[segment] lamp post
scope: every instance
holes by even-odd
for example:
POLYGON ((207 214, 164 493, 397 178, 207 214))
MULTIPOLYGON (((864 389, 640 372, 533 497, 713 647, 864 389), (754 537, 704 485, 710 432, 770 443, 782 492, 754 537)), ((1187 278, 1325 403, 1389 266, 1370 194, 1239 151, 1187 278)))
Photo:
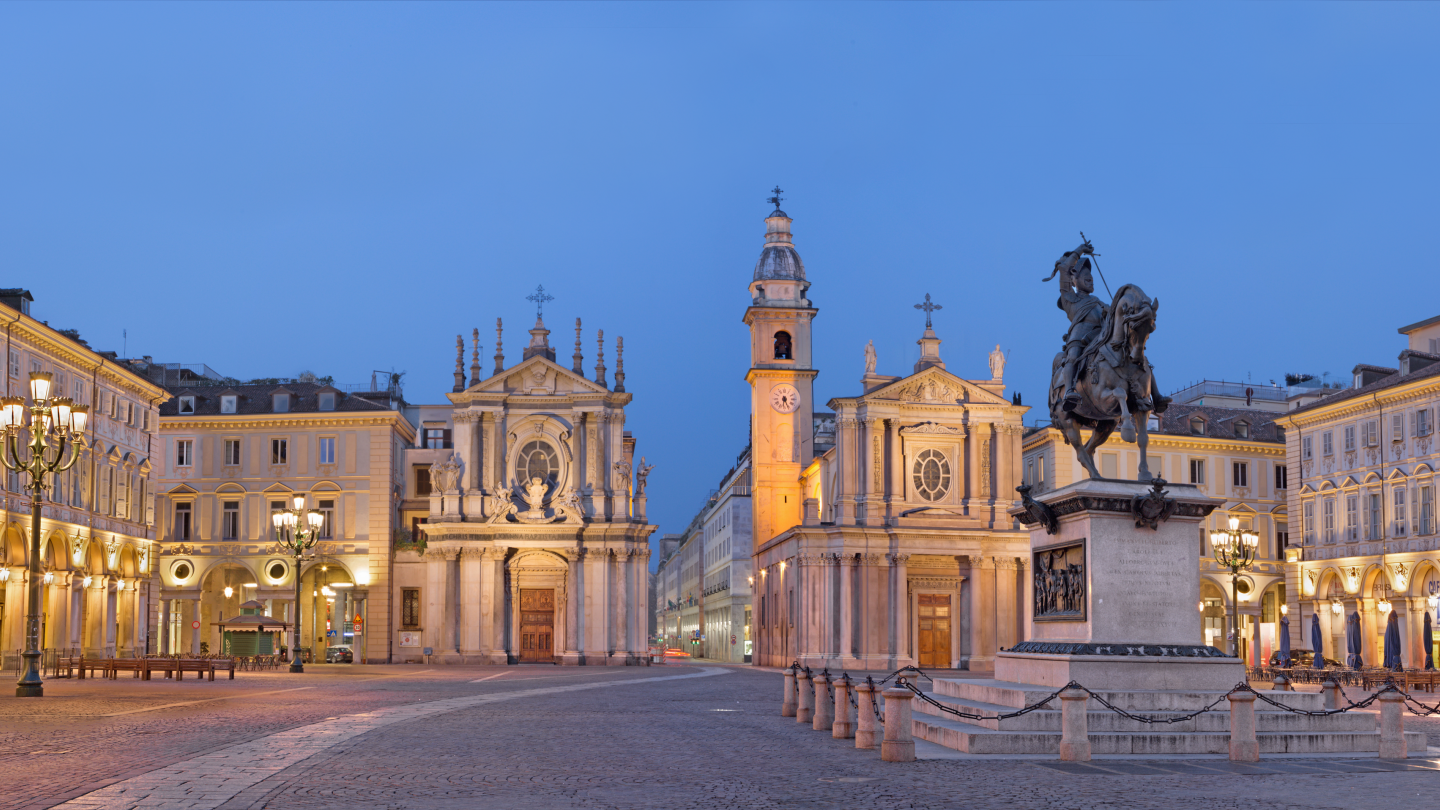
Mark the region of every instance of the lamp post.
POLYGON ((278 544, 283 550, 294 557, 295 592, 294 625, 295 631, 289 672, 302 674, 304 670, 299 650, 299 643, 301 639, 301 567, 305 554, 318 543, 320 529, 324 519, 322 514, 316 510, 304 511, 305 495, 296 493, 293 497, 293 508, 276 511, 272 516, 278 544))
POLYGON ((1238 600, 1238 574, 1247 569, 1253 564, 1258 549, 1259 537, 1257 533, 1239 530, 1239 518, 1229 517, 1228 530, 1212 531, 1210 537, 1215 558, 1218 563, 1232 572, 1231 647, 1230 651, 1232 656, 1239 657, 1238 600))
POLYGON ((86 443, 83 436, 88 417, 88 408, 74 404, 69 398, 52 396, 52 375, 48 372, 32 372, 29 379, 31 402, 28 407, 23 397, 0 397, 0 426, 3 430, 5 448, 0 453, 0 459, 7 469, 28 475, 28 483, 23 483, 31 498, 31 540, 28 564, 26 632, 23 672, 17 682, 16 697, 43 697, 43 686, 39 672, 41 605, 41 515, 43 491, 53 486, 53 475, 71 469, 86 443), (29 452, 22 452, 21 430, 29 434, 25 444, 29 452))

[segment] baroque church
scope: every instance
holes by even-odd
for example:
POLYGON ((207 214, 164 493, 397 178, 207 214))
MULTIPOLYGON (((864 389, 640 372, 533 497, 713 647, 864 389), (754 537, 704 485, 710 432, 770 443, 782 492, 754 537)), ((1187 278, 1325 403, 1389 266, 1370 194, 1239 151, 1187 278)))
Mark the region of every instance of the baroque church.
POLYGON ((415 470, 404 507, 419 506, 426 544, 421 556, 397 555, 395 580, 400 638, 398 660, 425 652, 427 660, 442 663, 555 663, 567 665, 632 665, 645 663, 648 608, 648 539, 655 527, 646 523, 644 487, 649 468, 634 461, 635 438, 625 429, 625 408, 633 396, 624 387, 623 338, 618 341, 614 385, 607 383, 602 330, 593 378, 583 373, 579 319, 571 366, 560 365, 539 312, 520 362, 505 367, 498 321, 494 371, 482 378, 476 329, 468 384, 465 380, 463 339, 457 338, 455 385, 444 405, 420 406, 421 447, 406 451, 406 468, 415 470), (423 480, 426 492, 410 487, 423 480))
POLYGON ((811 285, 792 239, 791 220, 778 205, 766 221, 765 244, 750 285, 751 302, 743 320, 750 327, 754 546, 756 664, 782 667, 795 660, 812 667, 887 669, 907 666, 992 670, 996 651, 1021 641, 1027 617, 1029 537, 1006 513, 1018 501, 1023 414, 1028 410, 1004 397, 1003 354, 990 354, 990 379, 967 380, 945 369, 927 295, 920 358, 907 376, 877 374, 873 348, 866 349, 866 370, 854 395, 829 399, 826 411, 817 409, 813 397, 812 321, 819 312, 807 296, 811 285))

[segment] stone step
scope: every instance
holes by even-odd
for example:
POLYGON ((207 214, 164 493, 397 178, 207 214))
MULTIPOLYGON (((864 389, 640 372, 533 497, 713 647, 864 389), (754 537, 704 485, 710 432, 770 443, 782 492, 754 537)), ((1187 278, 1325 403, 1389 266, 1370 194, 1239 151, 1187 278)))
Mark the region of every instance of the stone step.
MULTIPOLYGON (((994 680, 966 680, 936 678, 932 690, 936 694, 967 701, 1008 707, 1012 710, 1035 704, 1057 690, 1049 687, 994 680)), ((1208 691, 1135 690, 1107 691, 1090 688, 1114 705, 1128 711, 1185 713, 1209 704, 1225 693, 1208 691)), ((1261 691, 1265 696, 1292 708, 1307 710, 1323 710, 1323 696, 1317 692, 1287 692, 1261 691)), ((1257 705, 1257 710, 1262 710, 1263 702, 1257 705)))
MULTIPOLYGON (((912 718, 913 735, 917 738, 966 753, 1001 755, 1038 754, 1058 756, 1061 733, 1036 731, 998 731, 929 715, 917 715, 912 718)), ((1143 755, 1228 755, 1229 732, 1168 732, 1156 733, 1092 732, 1089 736, 1092 754, 1143 755)), ((1379 746, 1379 731, 1366 732, 1294 733, 1256 733, 1261 754, 1376 753, 1379 746)), ((1427 752, 1424 732, 1406 732, 1407 751, 1416 757, 1427 752)))
MULTIPOLYGON (((928 692, 929 697, 946 706, 970 713, 989 715, 988 719, 970 719, 958 717, 920 699, 913 700, 913 712, 961 722, 993 730, 1059 732, 1062 725, 1058 699, 1046 707, 1018 717, 999 720, 994 716, 1015 711, 1012 707, 961 699, 928 692)), ((1353 712, 1323 717, 1312 717, 1286 712, 1258 703, 1256 713, 1257 731, 1278 733, 1325 732, 1371 732, 1376 730, 1377 717, 1375 713, 1353 712)), ((1229 732, 1229 702, 1191 720, 1170 724, 1147 724, 1128 719, 1099 705, 1091 700, 1087 712, 1087 725, 1092 732, 1115 732, 1148 733, 1172 731, 1179 732, 1229 732)), ((1188 713, 1184 712, 1132 712, 1137 715, 1159 718, 1188 713)))

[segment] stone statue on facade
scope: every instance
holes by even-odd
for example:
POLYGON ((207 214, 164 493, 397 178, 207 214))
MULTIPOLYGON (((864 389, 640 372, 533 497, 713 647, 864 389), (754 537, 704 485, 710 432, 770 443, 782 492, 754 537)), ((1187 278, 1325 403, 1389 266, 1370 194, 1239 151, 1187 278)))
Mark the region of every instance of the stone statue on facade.
POLYGON ((875 373, 877 365, 877 356, 873 344, 873 340, 870 340, 865 349, 865 374, 869 375, 875 373))
POLYGON ((615 485, 617 489, 628 492, 631 485, 630 476, 631 478, 632 466, 630 461, 623 459, 614 463, 613 467, 615 474, 615 485))
POLYGON ((1001 350, 998 343, 995 348, 989 355, 989 365, 993 380, 997 380, 1002 379, 1006 360, 1004 353, 1001 350))
POLYGON ((642 457, 639 467, 635 470, 635 494, 637 497, 644 496, 649 473, 653 470, 654 465, 647 465, 645 457, 642 457))
POLYGON ((1163 413, 1170 402, 1157 391, 1153 368, 1144 354, 1148 337, 1155 330, 1158 299, 1150 299, 1137 285, 1123 285, 1109 305, 1093 294, 1093 247, 1088 240, 1062 256, 1047 282, 1059 275, 1060 295, 1057 306, 1065 312, 1070 322, 1061 351, 1054 357, 1049 402, 1052 420, 1092 478, 1101 478, 1094 461, 1094 452, 1119 426, 1123 440, 1137 443, 1140 453, 1138 479, 1151 480, 1146 453, 1148 438, 1146 430, 1149 413, 1163 413), (1089 442, 1082 442, 1081 428, 1093 430, 1089 442))

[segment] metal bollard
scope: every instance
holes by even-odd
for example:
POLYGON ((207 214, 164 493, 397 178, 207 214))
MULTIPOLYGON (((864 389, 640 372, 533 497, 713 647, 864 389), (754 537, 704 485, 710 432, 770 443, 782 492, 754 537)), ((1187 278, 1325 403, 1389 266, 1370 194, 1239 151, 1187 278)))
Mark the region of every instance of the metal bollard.
POLYGON ((1059 696, 1062 702, 1062 735, 1059 751, 1061 761, 1091 761, 1091 747, 1088 738, 1088 694, 1083 690, 1071 687, 1060 692, 1059 696))
POLYGON ((796 671, 796 686, 798 701, 796 719, 798 723, 809 723, 813 721, 814 713, 814 694, 810 681, 810 674, 802 668, 796 671))
POLYGON ((855 685, 857 701, 855 740, 857 749, 870 749, 875 747, 877 729, 874 703, 873 686, 869 683, 860 683, 855 685))
POLYGON ((833 718, 833 702, 830 697, 828 688, 829 680, 828 670, 821 670, 823 672, 813 677, 815 707, 812 728, 816 730, 828 731, 832 730, 833 718))
POLYGON ((1404 716, 1403 695, 1396 691, 1387 691, 1378 696, 1381 704, 1379 719, 1379 758, 1384 759, 1405 759, 1408 755, 1404 733, 1404 716))
POLYGON ((1340 685, 1333 676, 1327 674, 1322 684, 1321 689, 1323 696, 1323 704, 1325 710, 1334 710, 1339 708, 1342 701, 1343 694, 1340 685))
POLYGON ((781 711, 781 717, 794 717, 796 713, 796 675, 794 667, 788 667, 783 671, 784 681, 784 690, 781 711))
POLYGON ((1231 733, 1229 747, 1229 759, 1233 761, 1246 762, 1255 762, 1259 760, 1259 755, 1254 706, 1256 695, 1251 691, 1237 691, 1229 694, 1231 721, 1231 733))
POLYGON ((898 686, 884 690, 886 720, 884 724, 884 735, 881 747, 881 761, 896 762, 910 762, 915 760, 915 750, 911 717, 913 693, 907 689, 898 686))
POLYGON ((855 736, 855 725, 851 718, 851 708, 849 699, 850 681, 849 676, 843 676, 836 680, 833 686, 834 696, 834 709, 832 729, 832 737, 836 739, 847 739, 855 736))

